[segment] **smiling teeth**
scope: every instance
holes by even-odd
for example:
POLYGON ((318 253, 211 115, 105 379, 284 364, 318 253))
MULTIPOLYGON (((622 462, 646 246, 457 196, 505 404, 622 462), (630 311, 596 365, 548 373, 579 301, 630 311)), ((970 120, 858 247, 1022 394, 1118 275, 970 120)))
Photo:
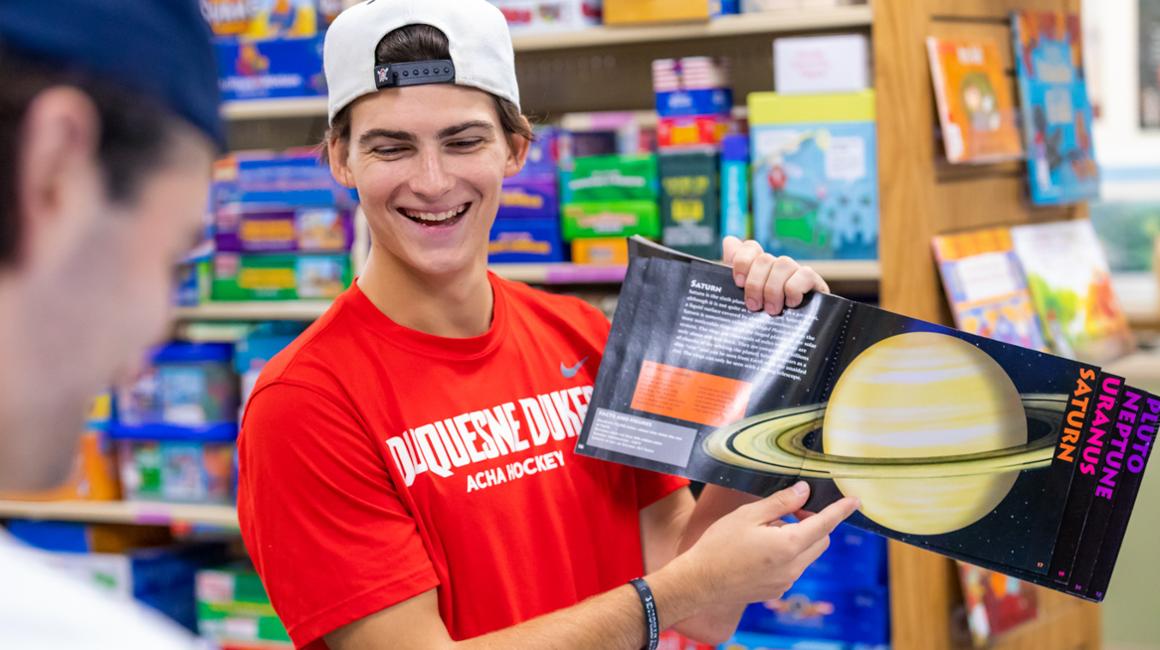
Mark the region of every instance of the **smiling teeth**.
POLYGON ((465 211, 467 206, 462 206, 456 209, 439 213, 430 213, 407 210, 402 211, 408 216, 412 218, 430 222, 442 222, 460 215, 465 211))

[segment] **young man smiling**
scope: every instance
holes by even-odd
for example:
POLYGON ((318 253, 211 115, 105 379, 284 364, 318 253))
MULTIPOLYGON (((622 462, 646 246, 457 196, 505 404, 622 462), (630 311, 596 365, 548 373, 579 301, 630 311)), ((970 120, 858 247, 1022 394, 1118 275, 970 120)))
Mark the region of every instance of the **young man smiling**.
MULTIPOLYGON (((653 644, 660 628, 673 627, 698 638, 720 642, 732 632, 745 603, 779 596, 826 547, 829 532, 857 506, 848 498, 799 523, 781 526, 777 519, 799 509, 808 495, 805 483, 760 501, 710 486, 696 503, 683 480, 582 457, 572 453, 610 327, 601 313, 578 300, 552 295, 498 277, 487 271, 488 232, 496 216, 503 180, 521 169, 532 133, 520 110, 510 37, 502 13, 483 0, 370 0, 342 13, 328 31, 325 52, 331 126, 325 149, 334 176, 358 192, 372 234, 373 250, 359 280, 307 332, 268 365, 251 398, 241 434, 239 511, 245 540, 275 606, 299 648, 635 648, 653 644)), ((826 285, 812 270, 762 252, 756 243, 728 240, 725 252, 751 307, 775 314, 826 285)))

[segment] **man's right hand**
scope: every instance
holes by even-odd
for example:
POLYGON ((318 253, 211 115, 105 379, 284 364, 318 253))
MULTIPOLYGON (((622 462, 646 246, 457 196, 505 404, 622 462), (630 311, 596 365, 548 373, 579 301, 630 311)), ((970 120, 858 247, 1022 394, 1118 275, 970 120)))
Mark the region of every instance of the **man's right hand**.
POLYGON ((753 503, 744 505, 713 523, 688 551, 674 559, 669 569, 693 572, 695 581, 709 590, 706 596, 711 601, 727 603, 747 603, 778 598, 788 590, 808 566, 828 548, 830 533, 860 506, 856 499, 847 497, 796 523, 782 523, 782 516, 799 513, 809 496, 809 484, 800 483, 753 503))

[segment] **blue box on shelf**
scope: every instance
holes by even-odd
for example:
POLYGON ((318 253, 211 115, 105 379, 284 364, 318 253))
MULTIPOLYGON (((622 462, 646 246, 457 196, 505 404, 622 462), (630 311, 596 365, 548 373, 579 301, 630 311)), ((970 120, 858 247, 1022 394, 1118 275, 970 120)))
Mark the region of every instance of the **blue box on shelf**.
POLYGON ((327 94, 322 64, 323 35, 313 37, 261 40, 219 39, 215 44, 218 64, 220 89, 223 100, 237 100, 321 96, 327 94))
POLYGON ((889 644, 878 644, 850 643, 839 641, 805 638, 778 636, 747 632, 738 632, 725 643, 718 646, 719 650, 889 650, 889 644))
POLYGON ((490 233, 489 250, 489 263, 544 263, 565 261, 566 257, 559 219, 511 219, 497 218, 490 233))
POLYGON ((830 535, 831 545, 816 561, 807 568, 801 579, 805 581, 827 583, 847 588, 870 587, 887 584, 887 550, 885 537, 858 529, 844 522, 830 535))
POLYGON ((655 93, 656 109, 659 117, 680 117, 704 115, 730 115, 733 105, 733 97, 732 90, 728 88, 709 88, 705 89, 682 90, 655 93))
POLYGON ((889 603, 888 588, 882 585, 862 587, 847 587, 839 583, 799 580, 781 599, 748 605, 742 616, 738 630, 772 635, 840 641, 849 643, 882 644, 889 642, 889 603))

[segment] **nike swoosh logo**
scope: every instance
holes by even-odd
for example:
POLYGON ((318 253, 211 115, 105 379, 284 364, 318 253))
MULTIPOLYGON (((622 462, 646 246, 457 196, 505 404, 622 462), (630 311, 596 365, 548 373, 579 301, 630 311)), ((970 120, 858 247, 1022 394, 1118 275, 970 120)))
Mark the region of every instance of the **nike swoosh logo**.
POLYGON ((571 367, 565 366, 561 360, 560 365, 560 371, 564 378, 569 379, 574 378, 587 360, 586 356, 573 366, 571 367))

